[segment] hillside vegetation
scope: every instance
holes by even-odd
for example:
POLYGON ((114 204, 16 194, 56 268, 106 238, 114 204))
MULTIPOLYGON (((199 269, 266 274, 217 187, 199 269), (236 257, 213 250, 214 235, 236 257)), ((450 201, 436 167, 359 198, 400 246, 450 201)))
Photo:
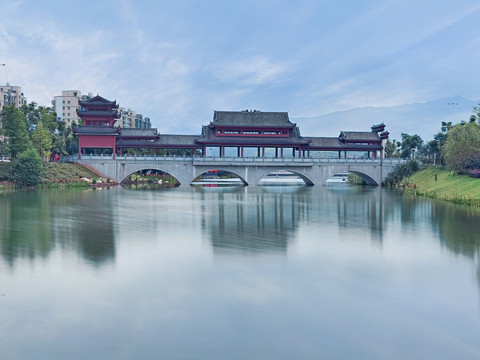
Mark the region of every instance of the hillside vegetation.
POLYGON ((445 200, 460 204, 480 206, 480 179, 471 177, 467 175, 460 175, 456 174, 452 171, 437 167, 430 167, 415 173, 407 179, 407 185, 408 191, 417 195, 426 196, 432 198, 445 200))
MULTIPOLYGON (((48 162, 42 162, 41 179, 41 184, 45 185, 62 184, 80 186, 89 186, 89 182, 80 180, 83 179, 81 178, 94 180, 100 178, 97 174, 82 166, 77 164, 48 162)), ((0 164, 0 181, 13 184, 13 174, 12 163, 5 162, 0 164)))

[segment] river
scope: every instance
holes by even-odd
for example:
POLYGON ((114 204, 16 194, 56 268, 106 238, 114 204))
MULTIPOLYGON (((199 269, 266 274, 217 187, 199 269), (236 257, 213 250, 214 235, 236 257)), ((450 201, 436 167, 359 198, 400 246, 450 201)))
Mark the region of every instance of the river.
POLYGON ((471 209, 371 187, 321 186, 307 187, 125 189, 18 192, 0 195, 0 358, 4 360, 23 359, 276 359, 480 359, 480 216, 471 209))

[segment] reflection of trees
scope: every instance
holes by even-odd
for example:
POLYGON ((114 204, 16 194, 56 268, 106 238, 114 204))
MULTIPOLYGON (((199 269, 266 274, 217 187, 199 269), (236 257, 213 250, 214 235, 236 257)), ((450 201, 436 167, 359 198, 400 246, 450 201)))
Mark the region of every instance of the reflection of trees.
POLYGON ((432 213, 431 214, 432 223, 437 225, 441 242, 450 250, 454 253, 463 255, 473 259, 477 258, 480 247, 480 223, 478 214, 474 213, 472 209, 455 205, 437 202, 431 202, 432 213))
POLYGON ((74 249, 90 262, 98 265, 113 258, 115 254, 114 234, 110 206, 99 192, 70 190, 72 191, 28 192, 17 192, 3 196, 0 200, 0 235, 1 255, 9 265, 13 266, 16 259, 25 258, 47 257, 56 246, 74 249))
POLYGON ((203 228, 209 235, 214 251, 225 252, 231 251, 247 254, 285 252, 293 238, 299 222, 311 205, 311 197, 301 193, 286 194, 278 193, 268 193, 259 189, 249 192, 242 188, 231 191, 219 190, 214 193, 202 192, 201 224, 203 228))
POLYGON ((6 262, 12 267, 16 259, 20 257, 32 259, 36 257, 46 257, 54 247, 48 213, 46 206, 40 199, 38 193, 26 192, 15 192, 1 197, 0 231, 1 253, 6 262))
POLYGON ((480 231, 479 210, 462 206, 440 202, 432 201, 431 206, 432 210, 431 217, 432 224, 435 224, 438 228, 440 240, 443 245, 455 254, 465 256, 472 259, 473 262, 476 262, 477 270, 476 268, 477 279, 480 289, 480 231))
POLYGON ((75 191, 70 193, 66 192, 59 198, 55 208, 55 212, 52 218, 54 225, 57 242, 61 244, 65 247, 69 247, 75 249, 88 261, 96 265, 113 260, 115 255, 115 241, 112 214, 112 206, 110 202, 112 198, 107 192, 109 190, 95 190, 93 191, 75 191))

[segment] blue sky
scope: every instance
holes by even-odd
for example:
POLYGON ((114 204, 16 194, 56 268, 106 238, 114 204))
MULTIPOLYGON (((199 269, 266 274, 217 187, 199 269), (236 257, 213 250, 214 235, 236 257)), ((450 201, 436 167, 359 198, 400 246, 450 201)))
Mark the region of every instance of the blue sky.
MULTIPOLYGON (((153 126, 167 133, 199 133, 201 125, 210 122, 214 110, 258 109, 265 111, 288 111, 291 118, 309 117, 364 106, 391 106, 460 95, 473 100, 480 99, 480 2, 467 0, 445 1, 416 0, 284 1, 157 1, 131 0, 70 2, 64 1, 0 0, 0 63, 7 63, 0 70, 0 82, 20 85, 28 100, 46 105, 63 90, 73 89, 98 94, 151 117, 153 126)), ((332 124, 319 124, 319 128, 332 124)))

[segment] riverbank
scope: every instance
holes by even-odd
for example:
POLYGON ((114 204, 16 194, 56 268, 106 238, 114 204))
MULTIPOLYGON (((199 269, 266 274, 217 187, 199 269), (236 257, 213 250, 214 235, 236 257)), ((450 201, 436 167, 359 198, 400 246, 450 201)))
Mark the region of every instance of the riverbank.
MULTIPOLYGON (((64 163, 46 162, 42 164, 41 183, 36 187, 41 188, 82 187, 88 187, 109 184, 108 180, 102 178, 94 172, 78 164, 64 163)), ((15 188, 15 184, 13 180, 13 172, 11 163, 5 162, 0 164, 0 189, 6 190, 15 188)))
POLYGON ((459 175, 455 174, 451 171, 438 167, 429 167, 415 173, 406 180, 405 185, 408 192, 416 195, 425 196, 431 198, 445 200, 450 202, 472 206, 480 207, 480 179, 471 178, 467 175, 459 175))

